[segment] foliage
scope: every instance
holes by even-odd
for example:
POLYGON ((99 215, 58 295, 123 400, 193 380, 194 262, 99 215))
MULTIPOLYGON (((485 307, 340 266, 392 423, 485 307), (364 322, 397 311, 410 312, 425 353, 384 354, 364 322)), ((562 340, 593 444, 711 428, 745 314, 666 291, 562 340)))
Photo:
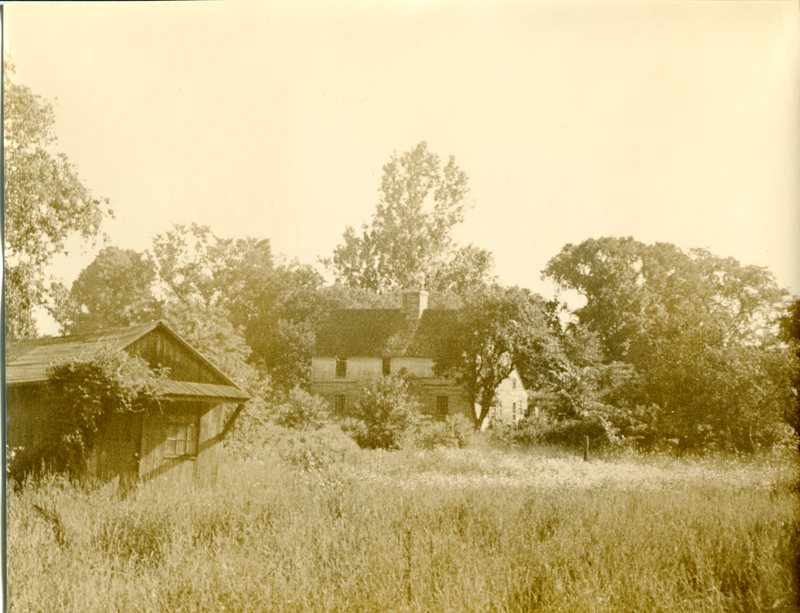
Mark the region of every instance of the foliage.
POLYGON ((358 448, 353 439, 346 434, 335 424, 327 424, 318 429, 300 431, 293 429, 284 432, 273 442, 273 451, 284 463, 304 471, 321 470, 337 465, 356 452, 358 448))
POLYGON ((790 304, 785 315, 781 320, 781 328, 782 338, 789 348, 794 350, 794 374, 792 382, 794 397, 794 401, 790 407, 787 407, 786 421, 794 428, 796 434, 800 437, 800 298, 795 298, 790 304))
POLYGON ((269 375, 277 388, 285 392, 307 381, 315 327, 327 303, 317 292, 322 278, 309 267, 295 263, 275 264, 268 240, 255 238, 229 239, 216 237, 206 225, 177 225, 154 237, 151 248, 144 253, 110 247, 102 251, 80 275, 68 292, 63 287, 52 313, 66 333, 80 333, 117 325, 125 325, 163 318, 175 326, 180 333, 199 343, 202 352, 222 358, 235 373, 239 372, 254 390, 269 375))
POLYGON ((664 243, 647 245, 630 238, 602 238, 588 240, 578 245, 566 245, 548 264, 544 272, 561 286, 578 291, 586 298, 587 303, 576 311, 579 320, 599 335, 608 359, 636 361, 638 351, 645 351, 653 336, 675 336, 690 327, 716 322, 723 338, 735 342, 755 342, 768 338, 774 331, 772 326, 786 294, 778 287, 772 275, 764 268, 742 265, 732 258, 721 258, 698 248, 686 253, 673 245, 664 243))
POLYGON ((7 62, 4 77, 3 111, 4 117, 4 248, 4 275, 6 291, 6 333, 10 339, 35 336, 34 309, 48 304, 48 291, 45 270, 56 254, 63 251, 67 238, 75 234, 88 241, 96 237, 104 216, 112 214, 105 201, 96 199, 81 181, 65 154, 53 151, 56 138, 53 130, 55 121, 52 105, 25 86, 12 82, 13 66, 7 62))
POLYGON ((275 416, 275 422, 280 426, 287 428, 301 430, 315 430, 320 428, 331 420, 327 401, 320 397, 311 394, 300 388, 294 388, 283 402, 276 407, 275 416))
POLYGON ((586 298, 586 304, 576 311, 579 324, 598 337, 604 358, 586 362, 590 370, 614 364, 625 365, 629 370, 625 384, 590 400, 608 402, 621 411, 621 433, 655 439, 678 439, 682 448, 733 448, 746 451, 772 445, 785 438, 781 424, 792 401, 791 377, 795 367, 791 352, 777 336, 777 318, 783 311, 786 295, 766 269, 743 265, 731 258, 720 258, 704 250, 683 251, 670 244, 647 245, 631 239, 603 238, 566 246, 548 264, 545 273, 567 289, 576 290, 586 298), (649 407, 645 413, 637 415, 638 407, 649 407))
POLYGON ((425 142, 420 142, 413 149, 400 155, 394 154, 384 166, 379 199, 370 225, 363 225, 360 233, 348 226, 343 236, 343 243, 336 247, 331 259, 325 261, 340 281, 352 287, 372 289, 381 293, 420 285, 420 275, 426 279, 426 288, 433 290, 461 290, 488 279, 492 264, 491 254, 472 245, 459 249, 453 246, 452 228, 464 220, 465 199, 468 192, 468 177, 456 164, 452 155, 444 165, 437 155, 429 151, 425 142))
POLYGON ((111 325, 127 325, 162 318, 183 337, 255 398, 250 407, 261 404, 270 390, 269 379, 252 364, 252 351, 246 340, 244 330, 234 320, 230 310, 238 306, 227 296, 236 296, 245 284, 258 282, 254 272, 264 268, 263 259, 269 255, 269 242, 252 239, 224 240, 216 238, 206 226, 177 226, 155 237, 150 250, 143 254, 111 247, 103 250, 79 276, 68 293, 62 296, 54 315, 66 333, 79 333, 102 329, 111 325), (248 272, 237 276, 235 266, 244 267, 248 272))
POLYGON ((476 426, 482 425, 495 403, 495 391, 498 385, 509 376, 514 368, 518 369, 524 380, 529 383, 539 375, 557 347, 557 338, 553 335, 547 305, 541 298, 522 288, 504 288, 496 285, 480 289, 467 298, 464 306, 458 313, 458 322, 454 331, 436 347, 435 372, 441 376, 452 376, 466 386, 470 399, 476 401, 481 407, 480 415, 476 416, 476 426))
MULTIPOLYGON (((253 415, 245 413, 240 419, 233 433, 226 440, 226 445, 232 457, 238 462, 252 461, 270 464, 279 463, 304 471, 325 469, 340 463, 352 455, 358 448, 352 437, 347 434, 337 425, 330 422, 321 422, 315 427, 301 428, 284 426, 276 424, 275 415, 266 416, 262 413, 253 415)), ((308 400, 317 398, 309 396, 308 400)))
POLYGON ((49 418, 42 423, 42 445, 36 448, 19 450, 14 463, 15 479, 43 465, 50 470, 75 474, 84 470, 86 461, 93 446, 96 434, 113 412, 122 413, 142 412, 160 401, 159 382, 167 374, 163 371, 150 369, 145 361, 136 356, 131 356, 121 350, 100 347, 89 355, 56 363, 48 369, 48 402, 57 406, 48 412, 49 418))
POLYGON ((155 272, 151 263, 144 255, 132 250, 110 246, 101 250, 92 262, 80 274, 68 292, 63 286, 59 287, 59 298, 51 312, 66 334, 80 334, 100 329, 126 326, 156 320, 161 316, 163 307, 153 294, 152 288, 155 282, 155 272))
POLYGON ((360 446, 370 448, 398 449, 407 444, 410 429, 416 424, 419 418, 419 404, 412 394, 409 385, 405 379, 399 376, 392 375, 372 382, 365 387, 356 404, 352 417, 361 421, 363 426, 355 431, 356 441, 360 446))
POLYGON ((451 440, 455 447, 462 448, 470 446, 473 442, 476 434, 473 423, 466 417, 460 414, 448 415, 445 420, 445 424, 451 440))
POLYGON ((425 449, 432 449, 438 447, 464 448, 472 444, 476 435, 472 421, 460 414, 446 416, 444 421, 428 419, 420 420, 414 429, 412 437, 413 446, 425 449))
POLYGON ((233 321, 242 327, 246 339, 253 352, 252 361, 261 371, 269 374, 276 387, 283 391, 289 391, 294 386, 307 384, 310 373, 311 354, 317 327, 325 312, 326 302, 318 292, 323 279, 312 268, 295 263, 276 265, 266 279, 248 282, 248 292, 242 292, 230 307, 233 321))
POLYGON ((705 611, 792 611, 796 601, 797 500, 790 487, 797 468, 762 462, 677 460, 651 456, 582 462, 575 454, 439 449, 407 452, 355 451, 352 461, 302 473, 280 461, 255 461, 221 465, 217 487, 206 489, 163 479, 147 483, 121 501, 111 488, 89 490, 52 478, 7 493, 8 602, 10 611, 48 610, 94 612, 114 610, 351 611, 354 602, 365 611, 705 611), (57 510, 67 544, 62 547, 32 505, 57 510))

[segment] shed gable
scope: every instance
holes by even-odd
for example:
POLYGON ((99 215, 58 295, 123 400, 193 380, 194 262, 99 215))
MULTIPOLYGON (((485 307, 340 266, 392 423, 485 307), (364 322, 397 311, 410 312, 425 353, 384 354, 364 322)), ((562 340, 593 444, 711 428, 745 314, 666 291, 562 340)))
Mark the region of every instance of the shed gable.
POLYGON ((129 345, 125 350, 130 354, 139 356, 146 361, 151 368, 162 367, 169 368, 169 379, 176 381, 186 381, 225 385, 231 384, 229 380, 213 367, 204 359, 168 332, 164 326, 158 326, 129 345))

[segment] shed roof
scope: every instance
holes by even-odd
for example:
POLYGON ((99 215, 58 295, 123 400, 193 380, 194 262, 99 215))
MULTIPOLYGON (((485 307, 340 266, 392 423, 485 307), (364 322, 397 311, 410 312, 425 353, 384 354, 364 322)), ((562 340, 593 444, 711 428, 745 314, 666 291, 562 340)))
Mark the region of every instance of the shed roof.
POLYGON ((9 345, 6 350, 6 385, 38 383, 48 380, 48 370, 51 365, 64 360, 85 357, 100 346, 115 349, 125 349, 153 330, 158 330, 170 336, 206 366, 222 378, 225 384, 214 384, 184 381, 167 380, 163 383, 162 392, 168 397, 212 398, 226 400, 248 400, 248 395, 211 362, 163 322, 158 321, 121 328, 107 329, 85 334, 21 340, 9 345))
POLYGON ((401 309, 343 309, 332 311, 318 332, 314 353, 319 356, 362 357, 372 356, 381 357, 429 357, 434 355, 436 347, 456 332, 458 311, 450 309, 426 309, 417 320, 408 320, 401 309))

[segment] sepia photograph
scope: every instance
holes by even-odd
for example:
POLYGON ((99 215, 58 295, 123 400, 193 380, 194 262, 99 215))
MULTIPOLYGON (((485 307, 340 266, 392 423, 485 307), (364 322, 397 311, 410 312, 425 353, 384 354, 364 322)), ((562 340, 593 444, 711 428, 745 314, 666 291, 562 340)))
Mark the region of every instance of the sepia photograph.
POLYGON ((607 613, 799 611, 800 593, 800 6, 796 1, 518 0, 255 0, 192 2, 21 2, 2 4, 3 234, 3 605, 9 612, 495 612, 607 613))

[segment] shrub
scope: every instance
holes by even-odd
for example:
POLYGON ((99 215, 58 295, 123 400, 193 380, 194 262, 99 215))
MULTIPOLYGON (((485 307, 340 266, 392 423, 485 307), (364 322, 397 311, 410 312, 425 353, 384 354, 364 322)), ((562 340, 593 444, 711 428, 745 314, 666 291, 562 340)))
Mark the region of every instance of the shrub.
POLYGON ((414 446, 424 449, 432 449, 438 447, 453 447, 457 446, 455 441, 447 427, 446 423, 442 421, 421 420, 418 424, 414 431, 412 439, 414 446))
POLYGON ((296 386, 289 393, 285 401, 276 407, 275 422, 279 425, 287 428, 303 430, 319 429, 330 420, 330 414, 327 402, 323 398, 309 393, 296 386))
POLYGON ((548 429, 543 432, 543 442, 571 446, 577 446, 582 444, 587 436, 594 445, 606 446, 617 442, 617 437, 612 425, 603 416, 591 414, 577 418, 554 421, 548 429))
POLYGON ((476 433, 475 427, 472 421, 465 416, 460 414, 456 414, 447 416, 445 422, 446 426, 456 447, 460 448, 464 448, 472 445, 475 439, 476 433))
POLYGON ((427 416, 421 416, 414 425, 407 433, 403 443, 408 446, 424 449, 433 449, 437 447, 462 448, 472 445, 475 439, 475 430, 472 422, 464 416, 458 415, 450 415, 443 421, 434 420, 427 416))
POLYGON ((360 446, 370 448, 399 449, 407 442, 411 428, 415 426, 419 418, 419 404, 411 395, 408 384, 402 377, 390 376, 376 381, 367 386, 356 405, 354 417, 363 422, 363 428, 356 431, 356 440, 360 446))
POLYGON ((355 441, 363 440, 367 438, 368 434, 366 425, 364 421, 360 419, 352 417, 343 417, 339 423, 341 430, 355 441))
POLYGON ((355 452, 358 448, 351 438, 344 433, 338 426, 331 424, 318 429, 309 431, 300 431, 282 428, 276 428, 273 441, 273 449, 280 459, 288 464, 305 471, 314 470, 320 470, 341 462, 349 455, 355 452))
POLYGON ((593 446, 603 447, 620 444, 621 440, 618 436, 615 428, 607 418, 597 413, 588 414, 578 417, 570 417, 554 418, 543 412, 538 416, 532 415, 525 418, 513 426, 502 426, 493 428, 492 436, 495 440, 513 445, 530 446, 546 444, 552 444, 569 447, 582 446, 587 435, 593 446))

